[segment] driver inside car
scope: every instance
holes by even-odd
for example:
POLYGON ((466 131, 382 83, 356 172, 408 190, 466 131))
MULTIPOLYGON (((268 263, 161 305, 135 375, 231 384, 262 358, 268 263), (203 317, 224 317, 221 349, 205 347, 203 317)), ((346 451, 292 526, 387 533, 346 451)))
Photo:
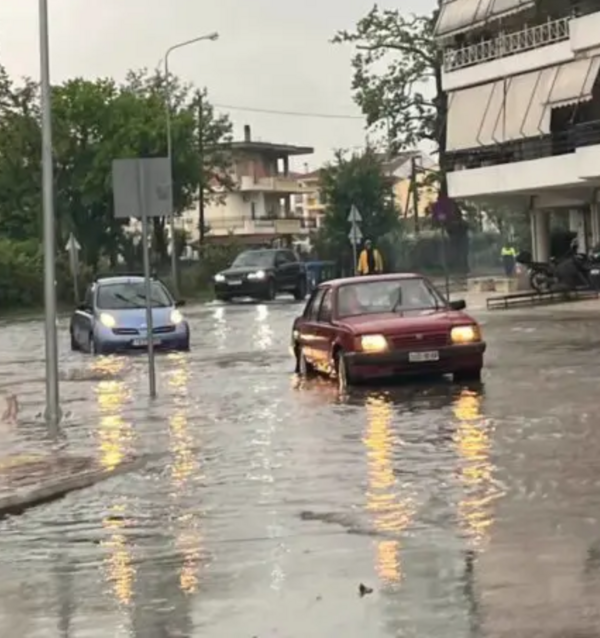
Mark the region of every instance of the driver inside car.
POLYGON ((364 310, 364 308, 359 299, 355 286, 345 286, 340 290, 339 303, 339 311, 341 316, 349 316, 361 314, 364 310))

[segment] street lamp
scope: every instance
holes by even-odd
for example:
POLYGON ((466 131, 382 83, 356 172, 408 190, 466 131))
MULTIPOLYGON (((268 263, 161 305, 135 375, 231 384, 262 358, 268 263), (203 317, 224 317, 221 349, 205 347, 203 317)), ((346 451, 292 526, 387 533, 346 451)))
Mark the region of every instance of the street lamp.
MULTIPOLYGON (((171 190, 173 186, 173 158, 172 147, 171 114, 172 107, 171 100, 171 90, 172 86, 169 68, 169 57, 172 52, 176 50, 205 40, 216 41, 219 37, 219 33, 215 32, 210 34, 201 36, 185 41, 176 44, 167 49, 164 58, 164 73, 166 81, 166 105, 167 151, 170 169, 170 176, 171 190)), ((177 265, 177 261, 175 235, 175 213, 173 209, 170 212, 171 255, 172 278, 176 294, 178 294, 177 265)))
POLYGON ((56 275, 55 252, 56 248, 54 210, 52 131, 52 118, 49 53, 48 5, 47 0, 39 0, 40 85, 41 89, 42 149, 43 232, 44 262, 45 339, 46 403, 45 416, 52 435, 56 437, 61 417, 59 401, 58 362, 57 329, 56 275))

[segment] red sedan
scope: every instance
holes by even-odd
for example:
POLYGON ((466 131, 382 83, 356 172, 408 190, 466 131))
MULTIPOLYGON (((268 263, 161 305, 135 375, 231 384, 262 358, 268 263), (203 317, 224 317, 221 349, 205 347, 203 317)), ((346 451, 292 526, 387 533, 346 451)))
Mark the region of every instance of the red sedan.
POLYGON ((307 374, 318 371, 337 377, 342 385, 351 385, 361 380, 404 375, 451 374, 459 381, 480 381, 486 345, 477 322, 465 312, 465 301, 448 302, 425 277, 414 274, 391 274, 340 279, 322 283, 312 294, 301 316, 293 324, 292 345, 298 373, 307 374))

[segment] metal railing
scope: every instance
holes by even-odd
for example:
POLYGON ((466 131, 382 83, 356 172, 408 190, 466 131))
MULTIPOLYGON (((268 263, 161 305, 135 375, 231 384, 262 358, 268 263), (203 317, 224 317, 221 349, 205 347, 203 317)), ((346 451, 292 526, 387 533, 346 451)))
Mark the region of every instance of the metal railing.
POLYGON ((575 125, 568 130, 546 135, 450 153, 447 154, 446 163, 447 172, 507 164, 573 153, 579 148, 594 145, 600 145, 600 119, 575 125))
POLYGON ((444 71, 449 72, 469 67, 493 60, 506 57, 569 39, 570 35, 569 24, 571 17, 564 17, 515 32, 499 35, 498 37, 454 50, 446 50, 444 54, 444 71))

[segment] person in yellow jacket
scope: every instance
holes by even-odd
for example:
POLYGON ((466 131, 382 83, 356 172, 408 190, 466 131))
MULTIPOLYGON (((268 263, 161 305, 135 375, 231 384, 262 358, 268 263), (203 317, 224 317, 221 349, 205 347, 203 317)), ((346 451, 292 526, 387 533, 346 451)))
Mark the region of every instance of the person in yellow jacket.
POLYGON ((513 277, 515 273, 515 269, 516 263, 517 252, 511 242, 506 242, 508 243, 504 244, 501 250, 501 255, 503 266, 504 271, 506 277, 513 277))
POLYGON ((371 240, 367 240, 364 245, 364 247, 359 256, 357 270, 357 274, 362 275, 380 274, 383 273, 383 261, 380 252, 374 247, 371 240))

